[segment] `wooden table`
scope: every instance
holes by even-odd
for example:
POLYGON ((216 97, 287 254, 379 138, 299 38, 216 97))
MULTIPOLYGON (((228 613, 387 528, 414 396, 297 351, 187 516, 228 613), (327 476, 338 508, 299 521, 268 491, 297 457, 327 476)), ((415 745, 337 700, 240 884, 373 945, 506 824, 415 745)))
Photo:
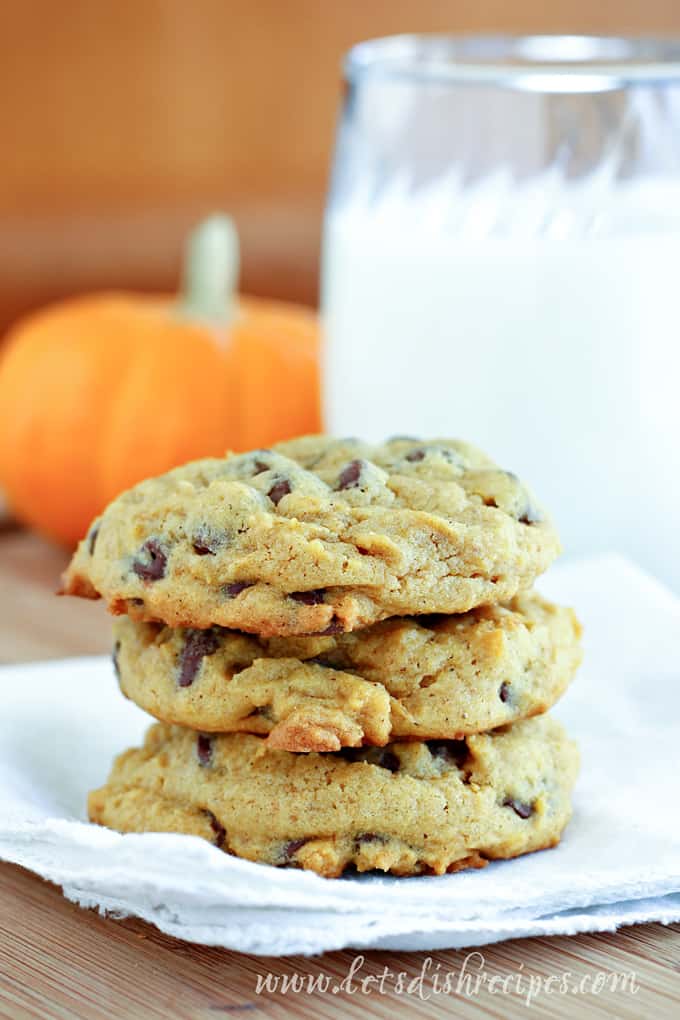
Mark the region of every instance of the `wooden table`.
MULTIPOLYGON (((497 1017, 613 1017, 635 1020, 680 1016, 680 926, 634 926, 618 933, 510 941, 485 948, 466 962, 466 951, 411 953, 366 952, 358 962, 351 986, 346 981, 357 953, 340 951, 315 958, 261 958, 179 942, 136 920, 114 921, 81 909, 63 899, 59 890, 16 866, 0 865, 0 1018, 53 1020, 129 1020, 174 1020, 228 1016, 324 1018, 497 1017), (317 978, 345 984, 336 992, 282 990, 281 979, 296 974, 299 982, 317 978), (600 973, 633 972, 639 991, 605 988, 598 994, 592 989, 600 973), (431 976, 439 965, 439 973, 453 971, 453 994, 434 994, 431 976), (574 984, 584 978, 589 990, 563 995, 557 990, 560 977, 569 970, 574 984), (520 974, 525 993, 530 979, 542 986, 530 1006, 516 990, 520 974), (478 992, 459 977, 482 967, 486 980, 478 992), (410 994, 399 994, 396 987, 399 971, 417 981, 410 994), (270 986, 258 994, 257 982, 270 974, 270 986), (501 992, 500 978, 508 979, 509 994, 501 992), (428 977, 419 985, 417 980, 425 966, 428 977), (361 980, 370 975, 376 979, 363 985, 361 980)), ((0 534, 0 661, 9 662, 109 650, 108 619, 101 605, 52 597, 64 554, 34 537, 5 525, 0 534)))

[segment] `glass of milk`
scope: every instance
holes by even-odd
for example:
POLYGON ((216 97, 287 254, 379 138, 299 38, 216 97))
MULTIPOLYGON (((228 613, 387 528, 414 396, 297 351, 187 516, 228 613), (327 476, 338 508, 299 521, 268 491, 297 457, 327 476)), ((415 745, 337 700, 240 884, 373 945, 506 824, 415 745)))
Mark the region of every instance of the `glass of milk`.
POLYGON ((393 434, 466 437, 527 479, 558 520, 567 552, 584 554, 611 549, 626 553, 680 588, 680 42, 582 37, 485 38, 402 36, 361 43, 349 53, 345 67, 347 84, 325 225, 322 294, 325 329, 324 398, 328 431, 377 439, 393 434))

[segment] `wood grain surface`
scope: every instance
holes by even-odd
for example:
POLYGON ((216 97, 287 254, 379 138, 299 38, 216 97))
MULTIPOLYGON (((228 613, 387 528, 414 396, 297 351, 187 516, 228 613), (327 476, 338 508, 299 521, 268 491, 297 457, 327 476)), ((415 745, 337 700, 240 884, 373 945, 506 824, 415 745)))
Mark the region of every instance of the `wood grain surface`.
MULTIPOLYGON (((15 866, 0 864, 0 1018, 11 1020, 193 1020, 230 1016, 332 1020, 336 1018, 462 1018, 577 1017, 643 1020, 680 1016, 680 926, 643 925, 608 934, 517 940, 482 948, 469 957, 465 950, 432 953, 338 952, 314 958, 289 957, 282 959, 256 957, 177 941, 136 920, 111 920, 66 902, 59 889, 15 866), (438 973, 441 986, 446 972, 452 973, 450 993, 435 991, 433 974, 438 973), (560 993, 560 983, 568 971, 570 992, 560 993), (625 975, 616 986, 611 988, 612 975, 625 975), (477 990, 473 976, 485 975, 477 990), (284 988, 283 980, 295 980, 295 986, 284 988)), ((53 597, 64 553, 6 523, 0 526, 0 661, 10 662, 109 650, 109 623, 102 605, 53 597)))

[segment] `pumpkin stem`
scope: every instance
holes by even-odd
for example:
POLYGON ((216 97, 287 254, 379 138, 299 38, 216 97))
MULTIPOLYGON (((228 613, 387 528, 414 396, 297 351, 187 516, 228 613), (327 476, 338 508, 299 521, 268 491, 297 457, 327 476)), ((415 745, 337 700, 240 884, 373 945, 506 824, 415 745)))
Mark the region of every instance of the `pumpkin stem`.
POLYGON ((186 243, 182 285, 180 296, 180 308, 183 315, 226 326, 233 318, 240 263, 238 234, 233 220, 225 214, 214 214, 200 223, 191 233, 186 243))

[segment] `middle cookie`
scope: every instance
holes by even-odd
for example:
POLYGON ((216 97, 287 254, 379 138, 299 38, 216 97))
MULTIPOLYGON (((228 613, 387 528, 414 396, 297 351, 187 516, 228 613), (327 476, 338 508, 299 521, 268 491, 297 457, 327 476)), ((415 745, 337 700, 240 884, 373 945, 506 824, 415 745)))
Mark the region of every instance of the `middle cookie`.
POLYGON ((270 747, 296 752, 331 751, 364 745, 383 745, 394 739, 458 739, 545 712, 563 694, 581 660, 580 627, 572 610, 555 606, 531 592, 500 606, 481 607, 461 615, 390 619, 360 631, 330 636, 312 636, 265 639, 217 627, 205 630, 176 629, 121 617, 114 624, 114 661, 122 692, 143 709, 163 721, 207 732, 243 732, 266 735, 270 747))

